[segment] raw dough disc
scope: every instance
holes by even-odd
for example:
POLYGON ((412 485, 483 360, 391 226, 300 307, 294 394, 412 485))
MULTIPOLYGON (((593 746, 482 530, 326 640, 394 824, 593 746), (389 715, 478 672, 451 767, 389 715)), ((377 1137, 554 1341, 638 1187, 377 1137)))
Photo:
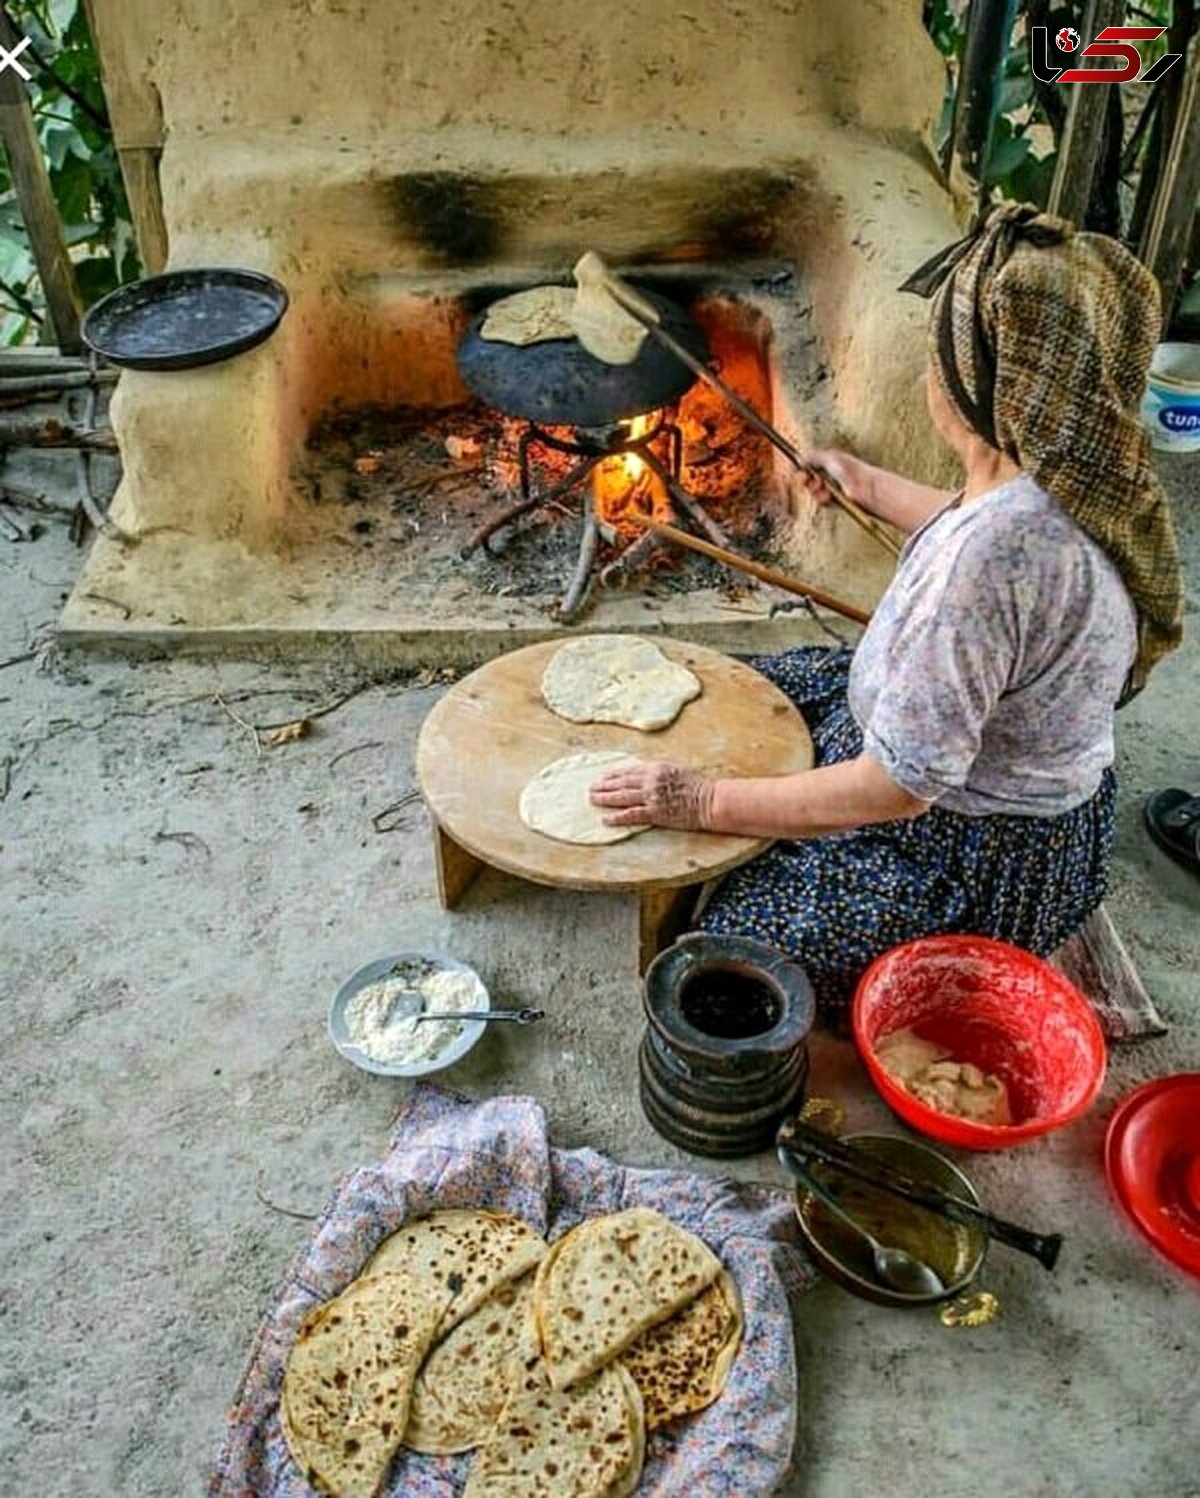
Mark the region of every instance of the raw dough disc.
POLYGON ((687 703, 702 693, 701 682, 690 670, 668 659, 656 645, 645 639, 626 636, 595 636, 564 644, 552 657, 542 677, 542 695, 548 707, 558 715, 574 722, 615 723, 647 731, 669 727, 687 703))
POLYGON ((519 814, 524 824, 537 832, 563 842, 594 845, 614 843, 646 830, 647 825, 613 827, 605 824, 603 810, 593 805, 589 795, 592 786, 610 769, 643 763, 639 758, 615 751, 588 751, 563 757, 544 767, 525 786, 519 801, 519 814))
POLYGON ((543 341, 575 338, 574 330, 569 316, 575 301, 574 288, 549 285, 536 287, 506 297, 490 305, 480 331, 482 339, 524 346, 543 341))

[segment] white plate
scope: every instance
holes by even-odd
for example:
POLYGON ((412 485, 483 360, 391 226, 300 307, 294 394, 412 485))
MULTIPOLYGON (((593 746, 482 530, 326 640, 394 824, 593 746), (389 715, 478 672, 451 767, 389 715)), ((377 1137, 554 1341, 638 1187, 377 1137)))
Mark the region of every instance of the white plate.
POLYGON ((422 960, 433 963, 438 970, 470 973, 479 981, 482 995, 477 1007, 490 1010, 490 996, 475 970, 467 964, 439 954, 409 951, 400 953, 371 962, 360 969, 342 985, 332 1000, 328 1016, 328 1029, 331 1040, 341 1055, 361 1069, 374 1074, 405 1078, 416 1078, 442 1071, 462 1059, 477 1043, 486 1028, 486 1022, 481 1020, 463 1022, 462 1031, 444 1050, 431 1060, 406 1064, 383 1062, 368 1055, 351 1041, 345 1019, 347 1004, 362 988, 389 975, 393 967, 400 962, 422 960))

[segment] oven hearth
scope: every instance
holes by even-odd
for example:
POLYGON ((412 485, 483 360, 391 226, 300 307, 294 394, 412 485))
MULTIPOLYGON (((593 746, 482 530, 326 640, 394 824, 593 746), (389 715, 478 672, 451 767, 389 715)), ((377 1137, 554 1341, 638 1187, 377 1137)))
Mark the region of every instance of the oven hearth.
MULTIPOLYGON (((886 556, 848 549, 838 519, 796 498, 795 476, 726 402, 685 370, 672 369, 674 389, 657 384, 627 406, 605 404, 596 423, 595 390, 578 384, 572 408, 504 410, 471 394, 458 367, 465 335, 485 307, 514 287, 463 285, 453 298, 411 294, 363 328, 369 339, 358 357, 336 360, 318 343, 299 373, 310 386, 308 431, 285 476, 285 542, 264 549, 170 525, 129 551, 98 548, 64 618, 63 635, 152 652, 182 644, 192 651, 329 655, 407 666, 470 666, 515 646, 575 630, 670 634, 719 648, 761 652, 821 634, 794 615, 772 616, 781 595, 706 558, 658 541, 635 517, 648 514, 867 605, 886 577, 886 556)), ((799 440, 830 397, 829 377, 802 290, 787 266, 649 269, 638 277, 687 309, 709 364, 746 401, 799 440)), ((203 480, 211 453, 195 469, 203 480)))

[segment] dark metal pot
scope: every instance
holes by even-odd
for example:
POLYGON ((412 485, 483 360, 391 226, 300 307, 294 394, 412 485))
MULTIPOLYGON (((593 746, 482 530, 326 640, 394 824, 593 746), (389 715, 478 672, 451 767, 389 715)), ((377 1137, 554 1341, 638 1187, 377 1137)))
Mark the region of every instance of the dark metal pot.
POLYGON ((770 1147, 779 1124, 803 1102, 809 1071, 805 1041, 814 1020, 812 987, 802 969, 769 946, 748 938, 686 935, 657 957, 646 974, 643 994, 647 1025, 639 1055, 640 1093, 645 1115, 660 1134, 690 1152, 715 1157, 739 1157, 770 1147))
MULTIPOLYGON (((835 1190, 839 1200, 857 1221, 887 1245, 901 1248, 928 1263, 941 1276, 946 1290, 935 1295, 907 1295, 879 1282, 872 1265, 869 1247, 802 1186, 796 1189, 796 1213, 801 1234, 814 1261, 824 1273, 858 1297, 883 1305, 910 1308, 930 1307, 955 1300, 969 1290, 984 1264, 988 1243, 982 1230, 957 1224, 870 1185, 854 1181, 822 1164, 812 1163, 811 1171, 821 1183, 835 1190)), ((919 1181, 929 1183, 978 1205, 980 1200, 972 1183, 950 1159, 926 1144, 898 1136, 865 1134, 844 1136, 842 1141, 919 1181)), ((995 1297, 986 1296, 994 1315, 995 1297)), ((987 1316, 964 1324, 982 1324, 987 1316)))

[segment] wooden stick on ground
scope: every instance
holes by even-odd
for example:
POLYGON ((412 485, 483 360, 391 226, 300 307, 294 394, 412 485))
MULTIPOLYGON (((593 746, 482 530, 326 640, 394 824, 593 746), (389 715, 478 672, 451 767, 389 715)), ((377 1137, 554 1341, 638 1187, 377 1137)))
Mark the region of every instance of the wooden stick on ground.
POLYGON ((630 517, 658 538, 706 556, 734 570, 751 575, 768 584, 797 596, 806 598, 856 623, 865 624, 869 622, 871 614, 817 588, 727 549, 713 544, 676 527, 633 513, 630 517))
POLYGON ((594 503, 591 495, 585 492, 583 500, 582 530, 577 565, 573 578, 561 603, 560 617, 563 623, 573 623, 587 598, 599 542, 599 535, 594 503))

